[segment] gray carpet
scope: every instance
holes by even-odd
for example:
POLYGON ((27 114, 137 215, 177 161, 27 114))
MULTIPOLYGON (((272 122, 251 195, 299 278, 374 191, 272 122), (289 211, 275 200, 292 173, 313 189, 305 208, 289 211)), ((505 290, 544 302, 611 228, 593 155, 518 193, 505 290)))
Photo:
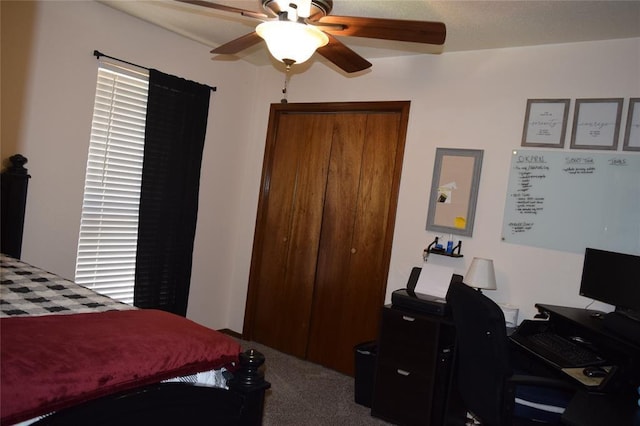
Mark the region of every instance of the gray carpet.
POLYGON ((255 342, 240 341, 244 349, 254 348, 266 356, 265 378, 273 386, 266 392, 264 426, 301 425, 326 426, 388 425, 390 424, 370 416, 370 409, 355 403, 354 378, 280 352, 255 342))

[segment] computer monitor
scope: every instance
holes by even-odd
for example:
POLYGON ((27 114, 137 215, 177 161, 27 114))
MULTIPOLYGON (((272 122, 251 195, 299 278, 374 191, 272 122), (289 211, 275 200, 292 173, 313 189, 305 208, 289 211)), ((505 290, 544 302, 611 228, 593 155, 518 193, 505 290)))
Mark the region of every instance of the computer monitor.
POLYGON ((585 253, 580 290, 580 295, 589 298, 615 306, 616 311, 635 320, 640 322, 640 256, 601 250, 593 248, 586 248, 585 253))

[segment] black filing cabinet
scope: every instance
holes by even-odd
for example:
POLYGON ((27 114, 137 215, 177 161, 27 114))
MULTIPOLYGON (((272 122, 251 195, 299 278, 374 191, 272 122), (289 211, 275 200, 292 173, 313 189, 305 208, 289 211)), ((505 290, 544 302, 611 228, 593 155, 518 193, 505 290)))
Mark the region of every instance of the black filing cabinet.
POLYGON ((455 329, 450 317, 426 314, 390 306, 384 306, 383 310, 378 342, 378 352, 371 415, 401 425, 429 425, 464 424, 464 412, 455 388, 454 377, 455 329))

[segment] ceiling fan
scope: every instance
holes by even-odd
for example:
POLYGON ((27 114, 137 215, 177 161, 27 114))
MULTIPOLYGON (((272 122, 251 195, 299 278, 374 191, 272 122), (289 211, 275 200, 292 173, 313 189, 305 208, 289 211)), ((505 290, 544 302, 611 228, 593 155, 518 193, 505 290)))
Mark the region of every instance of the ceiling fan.
POLYGON ((259 0, 265 13, 252 11, 202 0, 175 0, 177 1, 238 14, 261 21, 254 31, 217 47, 210 52, 216 54, 235 54, 258 43, 264 39, 272 56, 286 64, 287 68, 305 61, 316 51, 321 55, 346 72, 351 73, 369 68, 372 64, 340 41, 334 36, 348 36, 443 45, 446 37, 446 24, 436 22, 342 16, 330 15, 333 5, 333 0, 259 0))

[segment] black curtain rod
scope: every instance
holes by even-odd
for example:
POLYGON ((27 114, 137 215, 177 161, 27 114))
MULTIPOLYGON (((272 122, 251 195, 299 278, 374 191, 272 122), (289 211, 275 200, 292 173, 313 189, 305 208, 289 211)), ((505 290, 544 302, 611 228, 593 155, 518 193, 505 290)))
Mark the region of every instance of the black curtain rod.
MULTIPOLYGON (((93 55, 98 59, 100 59, 100 57, 105 57, 111 59, 130 65, 140 68, 148 70, 150 70, 150 68, 142 66, 117 58, 107 55, 106 55, 101 52, 97 50, 94 50, 93 55)), ((211 86, 205 84, 204 86, 208 87, 211 91, 215 92, 218 88, 211 86)))

